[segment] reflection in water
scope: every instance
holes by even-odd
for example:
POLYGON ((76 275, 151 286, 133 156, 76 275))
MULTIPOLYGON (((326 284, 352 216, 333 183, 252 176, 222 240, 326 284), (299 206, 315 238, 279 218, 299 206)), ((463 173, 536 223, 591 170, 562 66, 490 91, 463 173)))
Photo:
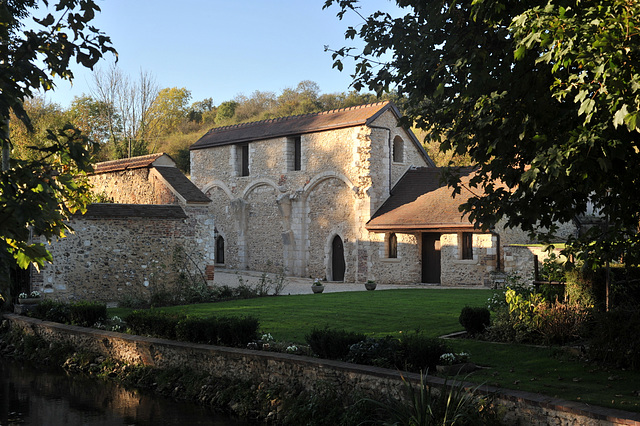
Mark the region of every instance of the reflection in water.
POLYGON ((235 426, 248 424, 216 414, 201 406, 185 403, 178 403, 172 400, 148 395, 126 389, 112 382, 96 380, 78 376, 68 376, 63 371, 39 370, 0 357, 0 426, 6 426, 15 424, 40 426, 79 425, 104 426, 127 425, 198 425, 235 426))

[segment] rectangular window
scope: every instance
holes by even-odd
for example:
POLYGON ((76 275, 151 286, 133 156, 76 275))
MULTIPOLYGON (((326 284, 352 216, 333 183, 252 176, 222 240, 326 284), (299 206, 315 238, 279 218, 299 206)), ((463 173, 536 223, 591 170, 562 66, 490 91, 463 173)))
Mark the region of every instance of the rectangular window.
POLYGON ((388 258, 397 258, 397 237, 395 233, 390 233, 388 239, 388 258))
POLYGON ((249 144, 243 144, 238 147, 238 153, 240 157, 239 161, 240 169, 240 176, 249 176, 249 144))
POLYGON ((301 136, 296 136, 287 138, 286 143, 285 157, 286 165, 286 171, 300 171, 301 169, 302 156, 301 155, 301 136))
POLYGON ((473 233, 465 232, 458 236, 461 240, 460 244, 461 252, 461 259, 466 260, 473 260, 473 233))
POLYGON ((295 137, 293 142, 294 158, 294 170, 297 171, 301 170, 301 138, 302 137, 299 136, 295 137))

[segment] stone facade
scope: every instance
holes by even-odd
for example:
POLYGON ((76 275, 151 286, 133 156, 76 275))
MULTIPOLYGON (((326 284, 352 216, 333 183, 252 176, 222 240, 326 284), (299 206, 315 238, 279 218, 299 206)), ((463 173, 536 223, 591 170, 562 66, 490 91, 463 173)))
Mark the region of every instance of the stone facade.
MULTIPOLYGON (((375 119, 366 124, 297 134, 300 139, 300 170, 293 170, 291 158, 292 135, 287 135, 265 139, 255 138, 248 143, 248 176, 242 176, 238 156, 244 155, 239 144, 227 143, 205 148, 191 147, 191 180, 211 199, 218 235, 224 239, 224 264, 217 265, 235 269, 264 270, 282 270, 293 276, 325 278, 331 281, 363 282, 377 275, 389 282, 400 282, 398 276, 408 264, 416 270, 416 258, 406 257, 405 264, 379 264, 377 258, 384 245, 377 236, 366 230, 365 225, 375 210, 387 199, 390 189, 411 166, 428 166, 432 164, 413 135, 397 126, 398 115, 390 108, 379 107, 375 119), (341 243, 343 248, 344 274, 334 270, 334 245, 341 243), (402 145, 402 155, 392 159, 393 144, 402 145)), ((415 276, 407 275, 405 282, 415 282, 415 276)), ((253 124, 231 128, 242 130, 253 124)))
MULTIPOLYGON (((435 282, 448 286, 469 285, 491 286, 496 272, 505 269, 505 246, 531 243, 524 232, 499 227, 492 232, 481 233, 462 217, 457 208, 464 197, 453 200, 450 189, 441 187, 437 170, 412 133, 397 126, 399 112, 391 104, 384 103, 213 129, 191 147, 191 179, 212 201, 211 211, 216 221, 217 237, 221 243, 219 267, 263 271, 282 271, 287 275, 350 282, 408 283, 435 282), (391 198, 392 190, 401 185, 410 174, 419 177, 409 185, 420 188, 424 179, 431 179, 432 206, 422 210, 410 210, 409 217, 421 217, 416 226, 369 228, 369 222, 391 198), (422 245, 424 232, 438 235, 439 273, 429 274, 422 245), (461 242, 464 233, 471 234, 472 254, 462 253, 461 242), (398 240, 394 254, 389 253, 389 238, 398 240), (344 263, 344 272, 335 259, 335 251, 344 263), (432 173, 416 172, 422 169, 433 169, 432 173), (334 115, 341 118, 329 120, 334 115)), ((522 252, 521 266, 529 271, 531 257, 522 252)), ((424 193, 404 198, 402 202, 408 205, 424 193)), ((562 232, 574 232, 575 228, 568 226, 562 232)))
POLYGON ((175 250, 189 250, 198 236, 194 218, 160 213, 154 217, 132 215, 124 217, 76 215, 69 223, 75 232, 47 247, 55 260, 52 264, 44 267, 40 274, 35 275, 32 282, 32 288, 41 292, 45 297, 68 301, 81 300, 103 301, 113 304, 127 298, 148 300, 153 292, 161 290, 175 291, 177 270, 172 264, 175 250))
POLYGON ((125 170, 120 172, 104 173, 93 175, 89 178, 94 193, 104 196, 116 203, 135 204, 178 204, 178 198, 167 186, 155 168, 137 168, 139 169, 125 170))
POLYGON ((187 266, 195 273, 203 273, 208 284, 213 284, 215 255, 215 227, 209 199, 203 194, 178 170, 170 157, 161 153, 127 159, 98 163, 95 167, 95 172, 90 178, 94 192, 111 200, 115 203, 90 205, 86 214, 75 214, 68 224, 74 232, 47 246, 53 257, 53 263, 32 274, 32 289, 39 291, 46 297, 62 300, 98 300, 115 303, 128 297, 148 300, 153 291, 176 291, 177 269, 186 266, 174 264, 173 257, 176 250, 182 251, 191 259, 187 266))

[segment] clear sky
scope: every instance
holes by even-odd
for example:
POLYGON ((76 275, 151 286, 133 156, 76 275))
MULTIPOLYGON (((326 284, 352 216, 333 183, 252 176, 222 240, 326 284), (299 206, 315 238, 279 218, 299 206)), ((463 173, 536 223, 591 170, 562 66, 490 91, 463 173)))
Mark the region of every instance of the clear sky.
MULTIPOLYGON (((315 80, 323 93, 349 91, 351 69, 347 65, 342 72, 332 68, 331 54, 324 51, 324 45, 339 48, 345 45, 344 32, 348 25, 355 25, 362 21, 354 14, 348 14, 341 22, 336 16, 337 6, 322 10, 323 0, 96 0, 102 11, 92 23, 110 36, 118 54, 118 67, 135 81, 141 71, 151 72, 160 88, 184 87, 191 91, 193 102, 212 97, 216 106, 241 94, 249 95, 256 90, 279 93, 282 89, 295 86, 302 80, 315 80)), ((47 99, 67 108, 74 97, 89 92, 92 82, 91 72, 75 65, 73 87, 67 81, 59 81, 54 92, 47 92, 47 99)), ((362 11, 365 16, 376 10, 393 10, 395 3, 388 0, 364 0, 365 7, 362 11)), ((108 55, 97 66, 106 69, 114 60, 112 55, 108 55)))

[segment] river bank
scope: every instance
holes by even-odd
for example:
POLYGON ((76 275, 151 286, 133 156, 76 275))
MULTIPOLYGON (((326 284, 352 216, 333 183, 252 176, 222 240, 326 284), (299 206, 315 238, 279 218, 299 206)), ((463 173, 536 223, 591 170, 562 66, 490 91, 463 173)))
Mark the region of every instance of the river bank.
POLYGON ((138 364, 131 364, 86 351, 78 351, 71 345, 48 342, 38 336, 11 330, 5 325, 0 331, 0 357, 10 360, 19 360, 59 368, 74 376, 111 381, 122 385, 127 389, 140 390, 178 401, 195 403, 219 413, 245 420, 238 421, 237 425, 266 424, 297 425, 302 424, 356 424, 358 420, 375 419, 375 404, 364 401, 360 393, 341 393, 327 384, 319 386, 318 392, 311 393, 297 386, 285 387, 262 382, 258 383, 211 376, 206 372, 187 367, 162 369, 138 364))
MULTIPOLYGON (((34 341, 42 340, 42 347, 22 351, 29 356, 45 357, 39 350, 61 352, 64 347, 75 349, 76 356, 67 364, 67 368, 88 368, 90 373, 118 376, 127 372, 142 386, 147 385, 160 391, 218 402, 222 409, 231 410, 274 424, 329 424, 351 425, 376 415, 368 401, 383 398, 383 403, 394 401, 411 407, 412 396, 406 394, 409 383, 422 394, 421 386, 426 392, 446 386, 445 379, 383 368, 274 352, 198 344, 124 334, 43 321, 5 313, 4 327, 12 330, 21 345, 35 347, 34 341), (167 377, 167 385, 159 385, 161 377, 167 377), (217 383, 231 384, 216 388, 217 383)), ((532 393, 457 382, 459 386, 478 389, 485 398, 490 397, 493 402, 489 407, 498 407, 501 424, 554 425, 562 426, 576 424, 591 426, 640 424, 640 414, 590 405, 532 393)))

